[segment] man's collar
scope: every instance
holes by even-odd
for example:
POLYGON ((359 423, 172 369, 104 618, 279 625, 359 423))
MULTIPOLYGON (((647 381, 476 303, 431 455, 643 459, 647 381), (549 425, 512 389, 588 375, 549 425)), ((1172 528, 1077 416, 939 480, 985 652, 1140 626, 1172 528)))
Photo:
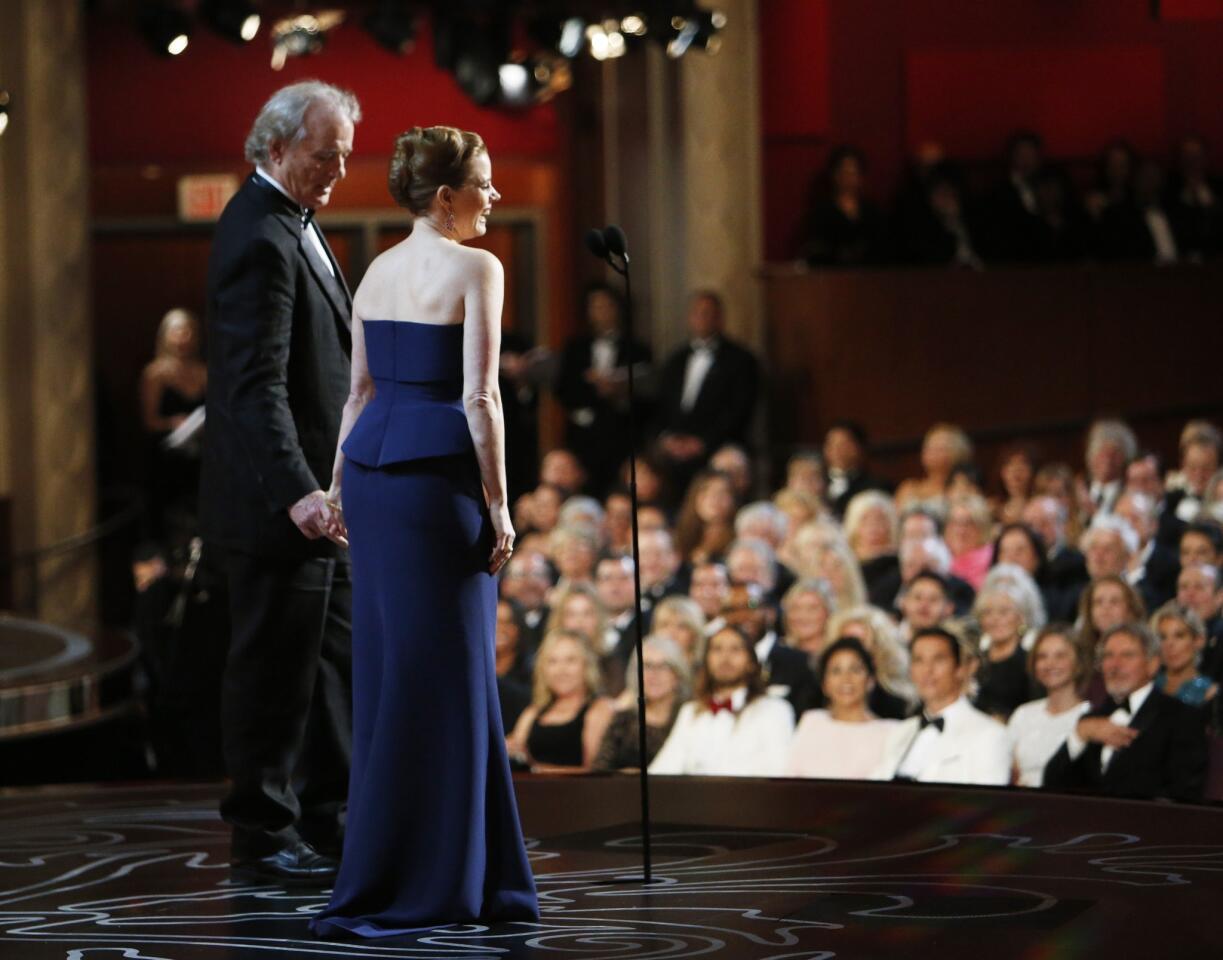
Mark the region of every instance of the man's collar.
POLYGON ((941 717, 950 722, 954 720, 955 716, 962 713, 965 708, 969 707, 968 701, 962 693, 958 698, 939 711, 935 711, 923 710, 924 713, 932 719, 941 717))
POLYGON ((255 170, 256 175, 268 183, 290 202, 304 219, 308 213, 313 213, 302 206, 298 201, 289 194, 287 190, 274 176, 261 166, 256 166, 255 170))

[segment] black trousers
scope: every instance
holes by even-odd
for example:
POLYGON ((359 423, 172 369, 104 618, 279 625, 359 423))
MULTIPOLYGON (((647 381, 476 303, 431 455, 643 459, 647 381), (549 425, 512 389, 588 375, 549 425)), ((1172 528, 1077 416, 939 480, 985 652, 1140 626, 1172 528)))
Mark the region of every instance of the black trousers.
POLYGON ((222 736, 226 768, 233 785, 221 805, 222 817, 233 826, 233 854, 239 857, 264 856, 301 839, 328 846, 341 833, 351 757, 351 580, 348 560, 324 559, 296 560, 261 557, 231 552, 224 558, 231 619, 231 638, 222 691, 222 736))

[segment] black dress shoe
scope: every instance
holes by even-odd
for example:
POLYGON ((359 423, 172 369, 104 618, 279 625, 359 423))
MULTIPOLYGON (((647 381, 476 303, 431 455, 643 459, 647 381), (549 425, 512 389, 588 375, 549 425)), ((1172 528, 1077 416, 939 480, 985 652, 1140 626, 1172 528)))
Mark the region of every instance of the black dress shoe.
POLYGON ((309 844, 300 840, 272 854, 256 858, 242 858, 234 861, 234 870, 238 872, 288 882, 307 882, 326 881, 334 878, 338 870, 338 862, 319 853, 309 844))

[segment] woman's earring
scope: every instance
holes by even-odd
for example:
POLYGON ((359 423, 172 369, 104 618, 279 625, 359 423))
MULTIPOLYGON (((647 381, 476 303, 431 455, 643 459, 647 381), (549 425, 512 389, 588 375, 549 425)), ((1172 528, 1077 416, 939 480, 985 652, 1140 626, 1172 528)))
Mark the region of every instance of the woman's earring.
POLYGON ((454 217, 452 212, 448 212, 444 225, 447 232, 453 233, 456 229, 454 217))

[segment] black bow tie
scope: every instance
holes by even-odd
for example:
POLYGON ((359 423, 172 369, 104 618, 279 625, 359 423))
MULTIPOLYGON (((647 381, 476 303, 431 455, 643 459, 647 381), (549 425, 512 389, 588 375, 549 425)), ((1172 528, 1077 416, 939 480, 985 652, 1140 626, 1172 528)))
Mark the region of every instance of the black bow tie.
POLYGON ((920 718, 919 732, 929 726, 935 727, 939 733, 943 732, 946 720, 942 717, 931 718, 923 713, 920 718))
POLYGON ((1130 708, 1129 697, 1123 697, 1114 699, 1114 710, 1123 710, 1128 713, 1132 713, 1130 708))
POLYGON ((303 209, 301 216, 301 221, 303 230, 311 223, 313 222, 315 215, 315 209, 303 209))

